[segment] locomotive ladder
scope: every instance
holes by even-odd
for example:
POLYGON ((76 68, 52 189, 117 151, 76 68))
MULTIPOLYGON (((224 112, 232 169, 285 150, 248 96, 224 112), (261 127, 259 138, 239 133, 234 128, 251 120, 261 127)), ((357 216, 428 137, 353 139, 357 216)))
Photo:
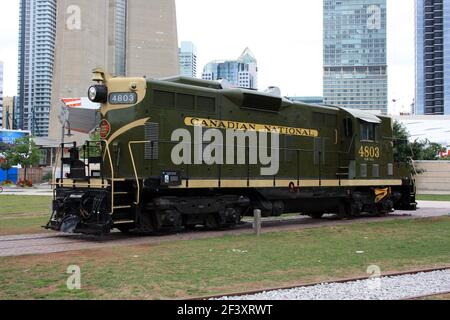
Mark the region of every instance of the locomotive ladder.
MULTIPOLYGON (((107 154, 111 171, 111 215, 113 215, 115 210, 123 209, 127 209, 120 206, 115 207, 115 194, 116 196, 115 189, 115 183, 121 181, 125 181, 125 179, 121 179, 115 178, 114 168, 108 142, 104 139, 105 147, 106 150, 105 157, 107 154)), ((131 206, 128 207, 131 208, 131 206)))
POLYGON ((108 143, 105 141, 106 151, 105 156, 107 156, 109 161, 109 165, 111 169, 111 214, 113 214, 115 210, 127 209, 131 209, 134 205, 136 206, 140 204, 141 198, 140 200, 141 186, 137 170, 134 156, 132 147, 133 145, 149 143, 149 141, 131 141, 128 143, 128 147, 133 168, 134 176, 137 188, 136 197, 135 201, 128 205, 117 205, 115 197, 118 196, 124 196, 130 193, 123 191, 116 191, 117 187, 117 183, 126 182, 126 179, 122 178, 115 178, 114 170, 110 148, 108 143))

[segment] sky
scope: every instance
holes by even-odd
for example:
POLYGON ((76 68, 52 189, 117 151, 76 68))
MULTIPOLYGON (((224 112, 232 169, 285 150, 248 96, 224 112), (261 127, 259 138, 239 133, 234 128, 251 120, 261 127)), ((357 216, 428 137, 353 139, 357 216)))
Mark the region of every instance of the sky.
MULTIPOLYGON (((198 62, 199 76, 205 64, 214 59, 233 59, 238 57, 246 47, 250 48, 258 60, 259 74, 259 89, 263 90, 270 86, 280 87, 283 95, 314 96, 322 96, 322 63, 323 0, 316 0, 176 0, 177 7, 178 41, 191 41, 196 44, 198 51, 198 62)), ((388 59, 389 81, 389 109, 391 114, 397 114, 402 110, 407 111, 414 98, 415 73, 414 68, 414 0, 388 0, 388 59)), ((17 91, 18 12, 19 0, 0 0, 0 61, 4 61, 4 95, 15 95, 17 91)))

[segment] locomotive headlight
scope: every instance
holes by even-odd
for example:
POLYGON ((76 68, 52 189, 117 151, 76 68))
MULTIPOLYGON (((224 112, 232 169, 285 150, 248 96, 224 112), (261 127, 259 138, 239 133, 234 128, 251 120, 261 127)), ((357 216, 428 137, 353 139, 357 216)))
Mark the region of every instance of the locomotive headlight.
POLYGON ((106 103, 107 101, 107 96, 108 90, 106 86, 102 85, 94 85, 89 88, 88 93, 89 100, 95 103, 106 103))
POLYGON ((88 95, 90 100, 93 101, 94 101, 97 95, 97 91, 95 87, 93 86, 89 88, 88 95))

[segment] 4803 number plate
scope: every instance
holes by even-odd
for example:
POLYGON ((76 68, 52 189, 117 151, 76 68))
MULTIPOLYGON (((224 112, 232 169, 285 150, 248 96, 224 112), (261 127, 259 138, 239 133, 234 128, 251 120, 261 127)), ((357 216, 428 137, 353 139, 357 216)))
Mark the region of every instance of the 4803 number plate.
POLYGON ((109 103, 114 105, 123 104, 136 104, 137 102, 137 93, 133 92, 129 92, 125 93, 115 92, 117 93, 111 93, 109 96, 109 103))

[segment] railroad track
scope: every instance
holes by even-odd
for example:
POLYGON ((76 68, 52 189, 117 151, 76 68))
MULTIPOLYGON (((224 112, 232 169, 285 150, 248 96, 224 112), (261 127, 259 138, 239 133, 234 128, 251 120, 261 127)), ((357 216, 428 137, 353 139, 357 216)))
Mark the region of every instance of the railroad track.
MULTIPOLYGON (((311 288, 331 284, 343 284, 354 283, 360 281, 369 280, 370 276, 366 276, 362 277, 349 278, 311 283, 298 283, 293 285, 278 287, 273 287, 269 288, 246 291, 222 294, 218 295, 204 296, 188 299, 193 301, 210 300, 222 300, 220 299, 238 300, 243 297, 254 296, 265 293, 290 290, 294 289, 311 288)), ((380 279, 423 274, 427 274, 442 271, 447 271, 449 275, 448 290, 437 293, 433 293, 413 296, 408 296, 396 300, 415 300, 423 298, 438 296, 448 294, 450 293, 450 265, 444 267, 421 269, 410 271, 387 273, 381 275, 380 279)))
POLYGON ((436 294, 426 295, 411 297, 404 300, 422 300, 424 299, 436 297, 444 295, 450 295, 450 291, 446 292, 438 293, 436 294))
MULTIPOLYGON (((193 231, 186 231, 181 233, 155 236, 147 236, 125 235, 119 232, 115 232, 109 235, 101 237, 91 236, 54 233, 49 233, 30 235, 0 236, 0 257, 28 255, 35 254, 44 254, 119 246, 134 245, 157 244, 170 241, 214 238, 229 235, 251 234, 253 232, 252 228, 252 224, 249 220, 233 229, 215 231, 200 229, 193 231)), ((314 220, 308 217, 291 216, 276 218, 268 218, 263 221, 263 233, 270 232, 296 230, 311 228, 358 223, 372 222, 376 221, 380 222, 398 219, 418 219, 428 217, 425 215, 421 215, 417 213, 413 215, 409 212, 397 212, 384 217, 364 217, 342 221, 332 216, 328 216, 321 220, 314 220)))

